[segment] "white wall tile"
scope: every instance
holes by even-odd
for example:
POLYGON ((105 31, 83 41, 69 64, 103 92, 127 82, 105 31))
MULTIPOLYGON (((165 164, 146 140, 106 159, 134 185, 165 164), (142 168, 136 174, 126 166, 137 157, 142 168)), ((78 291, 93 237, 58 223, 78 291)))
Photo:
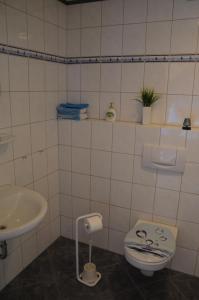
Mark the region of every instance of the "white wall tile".
POLYGON ((177 214, 179 198, 179 192, 163 189, 158 189, 160 188, 156 189, 155 196, 154 213, 157 215, 169 218, 171 218, 175 219, 177 214))
POLYGON ((6 7, 2 4, 0 4, 0 21, 1 19, 0 24, 0 39, 1 43, 6 43, 7 41, 7 33, 6 18, 6 7))
POLYGON ((189 64, 183 63, 171 63, 170 65, 169 74, 168 93, 171 94, 175 94, 188 95, 192 94, 193 87, 194 73, 194 68, 195 64, 193 63, 187 63, 189 64))
POLYGON ((138 24, 124 25, 123 40, 123 54, 126 55, 133 55, 144 54, 145 52, 145 42, 146 28, 146 24, 142 23, 140 24, 138 24))
POLYGON ((96 2, 98 3, 86 3, 81 5, 81 26, 84 27, 91 27, 100 26, 101 24, 101 2, 96 2))
POLYGON ((76 174, 77 173, 72 173, 72 195, 78 197, 84 198, 85 199, 89 199, 90 197, 90 176, 86 175, 76 174))
POLYGON ((130 208, 131 204, 131 196, 132 184, 127 182, 124 182, 113 180, 111 182, 111 195, 110 202, 112 205, 119 206, 125 208, 130 208))
POLYGON ((12 162, 8 162, 6 163, 1 165, 0 172, 0 185, 10 184, 14 184, 15 182, 14 165, 14 163, 12 162))
POLYGON ((47 155, 48 169, 48 173, 50 173, 54 172, 58 170, 58 148, 57 146, 53 146, 53 147, 47 149, 47 155))
POLYGON ((59 169, 65 170, 67 171, 71 171, 71 165, 72 159, 71 161, 72 152, 72 148, 68 146, 61 146, 63 145, 59 146, 59 169))
POLYGON ((71 91, 76 91, 80 90, 80 65, 68 65, 67 70, 67 74, 68 90, 71 91))
POLYGON ((124 239, 126 234, 125 233, 113 230, 109 230, 109 250, 115 252, 119 254, 123 254, 124 252, 124 239))
POLYGON ((42 91, 45 89, 44 86, 44 66, 45 66, 44 62, 39 60, 29 59, 29 87, 30 91, 42 91))
POLYGON ((181 19, 190 18, 194 18, 199 16, 198 11, 199 7, 199 3, 196 1, 191 2, 184 0, 175 0, 174 3, 174 8, 173 15, 174 19, 181 19))
POLYGON ((57 131, 58 133, 57 124, 57 120, 51 120, 46 122, 46 142, 47 147, 50 147, 58 144, 58 138, 57 131))
POLYGON ((198 130, 193 130, 187 133, 186 147, 187 149, 187 161, 190 162, 194 162, 199 163, 198 150, 199 144, 199 134, 198 130))
POLYGON ((28 46, 31 50, 32 49, 39 51, 44 51, 44 25, 43 21, 42 21, 37 18, 30 16, 28 16, 28 46))
POLYGON ((154 199, 155 192, 155 188, 153 187, 136 184, 133 184, 132 197, 132 208, 136 210, 142 211, 148 213, 152 213, 153 209, 154 199))
POLYGON ((152 186, 155 186, 156 182, 156 170, 154 169, 144 168, 142 165, 142 160, 139 156, 135 156, 134 159, 134 165, 133 182, 136 183, 152 186))
POLYGON ((119 64, 102 64, 101 67, 101 90, 103 91, 118 92, 120 91, 121 81, 121 65, 119 64))
MULTIPOLYGON (((76 122, 72 122, 72 145, 77 147, 90 148, 91 142, 91 122, 88 120, 84 120, 86 121, 76 122)), ((65 135, 68 136, 68 134, 65 135)))
POLYGON ((179 247, 177 247, 175 256, 172 262, 171 268, 178 271, 190 274, 193 274, 197 256, 197 252, 179 247))
POLYGON ((73 197, 72 199, 73 207, 73 218, 75 219, 82 215, 88 214, 89 212, 89 200, 82 199, 73 197))
POLYGON ((24 242, 22 245, 22 255, 23 267, 26 267, 28 265, 36 258, 37 254, 37 244, 36 235, 32 235, 34 236, 24 242))
POLYGON ((145 72, 144 85, 148 87, 151 87, 155 89, 156 93, 165 93, 167 92, 168 76, 168 64, 166 63, 157 63, 155 64, 151 63, 147 63, 145 66, 145 72))
POLYGON ((33 153, 38 151, 41 150, 45 149, 46 145, 46 137, 45 122, 38 122, 40 123, 35 123, 31 125, 31 141, 32 151, 33 153))
POLYGON ((18 126, 13 128, 13 133, 15 137, 13 145, 14 147, 14 156, 15 158, 23 156, 29 154, 31 151, 31 142, 30 133, 30 129, 29 125, 24 125, 26 126, 18 126))
POLYGON ((96 121, 92 121, 92 148, 101 150, 110 151, 112 146, 112 125, 110 122, 96 121))
POLYGON ((61 235, 64 237, 68 238, 72 238, 72 229, 73 225, 72 223, 72 219, 68 218, 62 216, 61 219, 61 235))
POLYGON ((33 162, 33 172, 34 180, 37 180, 47 175, 47 155, 46 151, 39 151, 41 152, 37 152, 32 156, 33 162))
POLYGON ((59 189, 59 174, 58 172, 54 172, 54 173, 48 175, 48 189, 49 197, 52 197, 60 192, 66 192, 66 194, 70 194, 71 190, 71 177, 69 173, 65 173, 65 177, 64 175, 63 178, 65 186, 65 190, 62 190, 61 187, 59 189))
POLYGON ((160 0, 149 0, 148 5, 148 11, 147 20, 150 21, 155 21, 170 20, 172 19, 173 1, 174 0, 166 0, 168 1, 160 0))
POLYGON ((9 56, 9 63, 10 81, 10 90, 13 91, 28 91, 28 59, 14 56, 9 56), (19 69, 20 71, 20 77, 19 74, 19 69))
POLYGON ((157 186, 163 188, 165 188, 178 191, 180 190, 181 180, 181 175, 180 173, 168 172, 170 171, 165 172, 160 170, 158 170, 157 175, 157 186))
POLYGON ((67 18, 66 16, 67 24, 67 28, 79 28, 80 26, 80 5, 74 5, 76 6, 71 6, 67 8, 67 18))
POLYGON ((101 55, 121 55, 122 53, 122 26, 118 25, 114 26, 110 26, 102 27, 101 38, 101 55))
POLYGON ((11 45, 24 48, 27 48, 27 43, 28 39, 27 28, 26 16, 25 13, 9 7, 7 7, 7 23, 8 39, 8 43, 11 45))
POLYGON ((147 54, 168 54, 170 51, 170 47, 171 27, 171 22, 153 22, 147 24, 147 29, 146 46, 146 50, 147 54))
MULTIPOLYGON (((0 66, 2 71, 0 75, 0 81, 1 91, 8 91, 9 89, 9 82, 8 65, 8 56, 3 54, 0 54, 0 66)), ((0 9, 1 11, 1 7, 0 9)))
POLYGON ((142 106, 140 102, 138 101, 137 100, 137 93, 121 93, 121 109, 120 120, 123 121, 138 123, 142 122, 141 121, 142 115, 142 106))
POLYGON ((72 172, 75 172, 85 174, 90 174, 90 150, 81 148, 72 148, 72 172))
MULTIPOLYGON (((69 120, 59 120, 58 124, 59 134, 59 144, 64 145, 71 145, 71 121, 69 120)), ((80 124, 78 123, 72 123, 75 124, 80 124)), ((82 125, 82 122, 81 123, 82 125)))
POLYGON ((52 24, 45 22, 44 25, 45 44, 45 51, 51 54, 55 54, 54 55, 58 54, 58 27, 52 24))
POLYGON ((134 64, 130 63, 126 63, 122 65, 122 92, 139 92, 143 86, 144 67, 144 64, 140 63, 134 64))
POLYGON ((167 100, 166 122, 167 124, 182 125, 185 117, 190 117, 191 113, 191 108, 192 98, 191 96, 181 95, 168 95, 167 100))
POLYGON ((123 22, 123 0, 109 0, 105 2, 102 2, 102 25, 111 25, 122 24, 123 22))
POLYGON ((144 142, 145 143, 159 144, 160 130, 160 128, 159 127, 149 128, 151 127, 140 126, 136 126, 136 139, 135 150, 135 154, 140 155, 142 154, 144 142))
POLYGON ((98 202, 107 203, 109 202, 110 194, 110 180, 105 178, 91 176, 91 199, 98 202))
POLYGON ((92 175, 107 178, 109 178, 111 174, 111 152, 100 151, 98 150, 93 150, 91 153, 91 173, 92 175))
POLYGON ((122 208, 114 206, 110 206, 110 228, 113 229, 117 230, 121 232, 127 232, 129 229, 130 211, 127 209, 122 208))
POLYGON ((147 1, 145 0, 125 0, 124 3, 124 23, 139 23, 144 22, 146 21, 147 9, 147 1))
POLYGON ((113 179, 120 180, 128 182, 132 182, 133 168, 133 158, 131 155, 116 153, 112 153, 112 163, 111 176, 113 179))
POLYGON ((182 129, 176 128, 161 128, 161 132, 160 145, 169 145, 179 147, 183 147, 185 146, 186 132, 181 130, 182 129))
POLYGON ((100 86, 100 65, 98 64, 83 64, 81 67, 81 89, 84 91, 98 91, 100 86))
MULTIPOLYGON (((43 92, 31 92, 29 93, 30 109, 30 120, 32 123, 41 121, 45 121, 46 116, 45 93, 43 92)), ((46 93, 47 96, 49 94, 47 93, 46 93)))
POLYGON ((73 210, 72 205, 72 197, 67 195, 60 195, 60 214, 66 216, 66 217, 70 217, 73 215, 72 208, 73 210))
POLYGON ((0 95, 0 128, 3 128, 10 127, 11 123, 10 105, 10 97, 8 92, 1 92, 0 95))
POLYGON ((193 126, 198 127, 199 123, 199 98, 198 96, 193 96, 192 108, 191 115, 192 122, 193 126))
POLYGON ((135 126, 131 124, 127 124, 120 122, 118 122, 113 124, 113 138, 112 151, 115 152, 131 154, 133 154, 134 150, 135 138, 135 126))
POLYGON ((194 222, 199 223, 199 218, 198 214, 199 208, 199 196, 197 195, 185 193, 181 193, 180 198, 179 208, 178 213, 178 219, 190 222, 194 222))
POLYGON ((29 123, 29 100, 28 93, 26 92, 12 92, 10 93, 11 107, 12 124, 13 126, 25 124, 29 123))
POLYGON ((29 13, 34 16, 41 18, 43 18, 43 12, 44 14, 43 8, 44 8, 43 4, 43 0, 38 0, 34 1, 30 0, 27 0, 27 9, 28 13, 29 13))
POLYGON ((28 156, 23 158, 23 157, 18 159, 14 161, 15 168, 16 184, 22 186, 28 185, 29 184, 33 182, 33 178, 32 161, 31 156, 28 156))
POLYGON ((80 41, 81 43, 80 34, 80 29, 72 29, 67 31, 67 56, 72 57, 79 57, 80 55, 80 41))
POLYGON ((98 28, 85 28, 81 30, 81 56, 99 56, 100 54, 100 45, 101 31, 100 27, 98 28), (89 42, 92 41, 92 43, 89 42))
POLYGON ((56 2, 53 0, 44 0, 44 16, 45 20, 54 24, 57 24, 58 22, 58 7, 57 2, 56 2))
POLYGON ((199 188, 198 183, 197 176, 199 169, 199 165, 197 164, 195 164, 187 163, 185 169, 185 170, 182 176, 182 181, 181 190, 185 192, 199 194, 199 188))
POLYGON ((177 222, 178 232, 177 245, 184 248, 194 250, 198 250, 199 244, 198 236, 199 224, 190 223, 186 222, 179 221, 177 222))
POLYGON ((171 52, 174 53, 195 53, 197 49, 197 45, 198 27, 197 20, 175 20, 177 21, 173 21, 172 28, 171 48, 171 52))

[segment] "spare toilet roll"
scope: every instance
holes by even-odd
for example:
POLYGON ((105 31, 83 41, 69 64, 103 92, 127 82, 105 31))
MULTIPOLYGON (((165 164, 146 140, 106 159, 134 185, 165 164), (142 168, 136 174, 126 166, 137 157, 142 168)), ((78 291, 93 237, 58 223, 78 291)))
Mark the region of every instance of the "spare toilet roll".
POLYGON ((88 233, 92 233, 97 231, 102 230, 103 226, 102 219, 102 217, 98 216, 92 216, 94 217, 89 217, 85 219, 84 224, 85 228, 87 232, 88 233))

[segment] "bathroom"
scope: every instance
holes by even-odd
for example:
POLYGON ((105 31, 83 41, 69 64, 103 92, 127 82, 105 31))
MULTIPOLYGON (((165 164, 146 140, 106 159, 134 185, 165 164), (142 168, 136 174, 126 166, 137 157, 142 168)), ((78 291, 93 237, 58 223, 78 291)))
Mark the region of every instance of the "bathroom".
MULTIPOLYGON (((38 192, 47 200, 48 211, 40 224, 22 235, 6 240, 6 258, 0 260, 0 299, 94 299, 147 299, 199 299, 199 176, 199 26, 199 0, 127 0, 75 1, 74 5, 69 5, 72 1, 44 0, 0 0, 0 186, 14 185, 38 192), (174 227, 178 230, 175 253, 166 268, 156 272, 152 277, 144 276, 124 259, 124 240, 127 234, 135 225, 138 219, 174 227), (102 278, 95 288, 86 287, 75 279, 75 222, 77 217, 98 211, 103 217, 103 229, 93 235, 93 259, 101 273, 102 278), (179 172, 143 167, 143 148, 145 144, 186 150, 186 160, 184 170, 179 172), (56 106, 68 102, 75 104, 88 103, 88 120, 75 121, 57 118, 56 106), (137 99, 143 86, 153 89, 160 97, 152 106, 150 124, 142 124, 142 105, 137 99), (116 122, 108 122, 105 118, 111 102, 116 112, 116 122), (191 130, 182 130, 184 118, 191 118, 191 130), (6 136, 7 142, 2 142, 6 136)), ((89 236, 81 225, 79 232, 80 246, 80 264, 87 259, 87 245, 89 236)), ((0 258, 4 249, 0 241, 0 258)))

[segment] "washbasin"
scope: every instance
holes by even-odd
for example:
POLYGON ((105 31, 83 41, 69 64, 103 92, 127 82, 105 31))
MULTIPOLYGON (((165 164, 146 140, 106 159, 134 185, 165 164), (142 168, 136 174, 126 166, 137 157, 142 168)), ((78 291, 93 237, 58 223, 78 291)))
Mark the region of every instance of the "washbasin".
POLYGON ((31 230, 35 227, 41 222, 45 215, 47 211, 47 201, 43 196, 36 192, 26 188, 17 186, 8 185, 0 187, 0 241, 4 241, 10 239, 15 238, 31 230))

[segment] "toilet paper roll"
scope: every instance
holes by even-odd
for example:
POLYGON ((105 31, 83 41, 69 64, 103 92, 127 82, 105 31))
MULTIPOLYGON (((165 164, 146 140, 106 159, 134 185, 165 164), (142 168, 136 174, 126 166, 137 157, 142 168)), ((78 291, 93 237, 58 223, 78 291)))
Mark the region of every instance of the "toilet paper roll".
POLYGON ((98 216, 91 216, 93 217, 89 217, 85 219, 84 224, 85 228, 87 232, 87 233, 91 233, 96 232, 103 229, 102 217, 98 216))

